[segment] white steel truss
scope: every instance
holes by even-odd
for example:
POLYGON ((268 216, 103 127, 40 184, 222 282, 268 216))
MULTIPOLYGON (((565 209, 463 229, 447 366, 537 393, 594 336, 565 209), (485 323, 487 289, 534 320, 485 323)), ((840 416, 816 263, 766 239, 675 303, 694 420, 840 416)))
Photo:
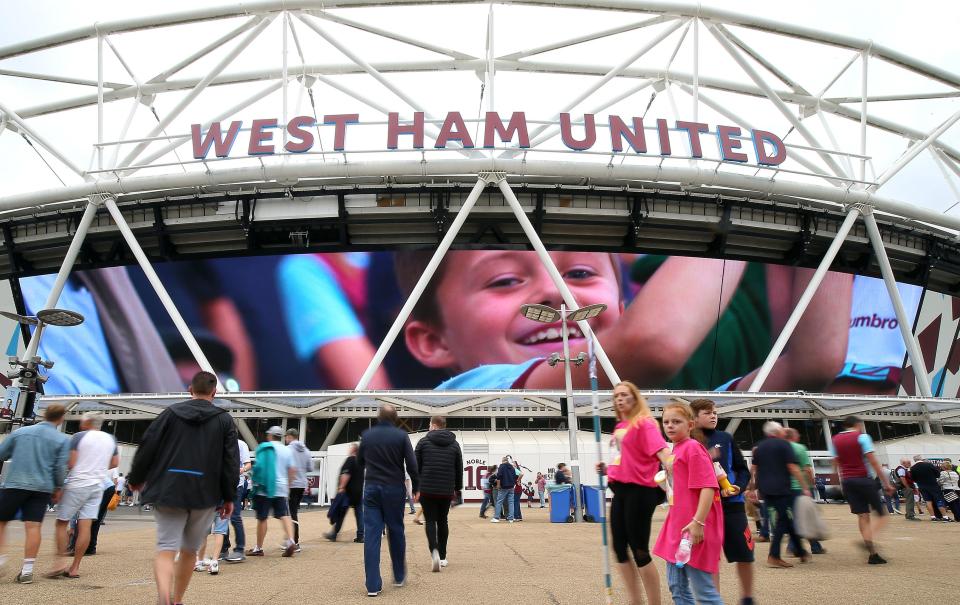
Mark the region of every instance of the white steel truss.
MULTIPOLYGON (((930 205, 877 193, 928 149, 951 197, 956 198, 960 151, 953 143, 960 114, 950 103, 960 95, 960 76, 874 42, 688 3, 566 0, 505 0, 488 4, 483 53, 468 51, 370 21, 369 7, 394 10, 457 3, 416 0, 268 0, 104 23, 0 47, 0 77, 70 86, 69 91, 26 101, 0 94, 0 135, 17 133, 37 150, 59 181, 61 167, 68 173, 60 186, 33 185, 0 196, 0 217, 88 205, 57 278, 60 285, 73 264, 97 205, 105 205, 202 367, 210 367, 157 278, 121 210, 144 199, 242 187, 288 187, 307 181, 338 184, 455 181, 475 187, 438 248, 433 263, 438 265, 484 186, 494 182, 548 269, 553 265, 511 187, 533 179, 580 180, 584 185, 623 189, 668 187, 761 200, 791 197, 811 206, 848 214, 817 274, 822 277, 857 218, 862 216, 898 315, 913 366, 922 367, 922 355, 904 317, 874 212, 892 221, 919 221, 954 235, 960 233, 959 199, 946 198, 930 205), (316 120, 322 124, 313 96, 335 92, 376 110, 375 118, 358 120, 357 128, 384 128, 385 113, 423 112, 426 137, 436 139, 444 110, 467 111, 462 96, 450 107, 427 101, 430 86, 455 88, 463 71, 477 73, 488 111, 527 111, 531 129, 529 149, 510 142, 491 149, 431 148, 388 151, 375 147, 184 160, 195 115, 216 116, 202 123, 255 118, 279 95, 283 102, 274 115, 288 119, 290 88, 309 96, 316 120), (746 129, 757 127, 802 137, 804 142, 788 141, 789 160, 781 166, 734 162, 679 150, 671 156, 570 150, 555 144, 562 114, 572 112, 574 127, 585 127, 583 114, 615 109, 628 101, 636 114, 646 100, 646 107, 679 120, 718 116, 746 129), (609 12, 623 16, 625 23, 499 55, 498 12, 515 6, 609 12), (221 22, 223 34, 145 80, 135 56, 118 50, 119 42, 159 28, 173 41, 186 26, 221 22), (746 34, 776 37, 851 54, 831 82, 815 94, 779 59, 761 54, 746 34), (532 90, 542 74, 568 79, 576 93, 556 107, 507 107, 501 104, 519 73, 532 90), (7 66, 9 59, 27 61, 49 50, 96 42, 97 60, 87 73, 60 74, 7 66), (552 60, 543 56, 630 33, 629 45, 605 64, 552 60), (880 103, 938 101, 936 125, 895 121, 869 110, 880 103), (87 108, 97 108, 96 136, 77 146, 74 132, 61 129, 54 138, 39 127, 48 119, 78 119, 87 108), (868 95, 880 66, 904 71, 925 84, 890 95, 868 95), (705 71, 702 48, 711 36, 746 78, 705 71), (416 58, 365 58, 365 47, 347 32, 417 50, 416 58), (859 95, 830 93, 845 74, 859 68, 859 95), (123 69, 115 83, 105 75, 105 44, 123 69), (739 104, 763 104, 765 122, 743 119, 739 104), (856 144, 845 149, 836 136, 852 122, 857 128, 856 144), (888 159, 881 135, 894 137, 908 149, 888 159), (673 88, 689 93, 693 103, 690 114, 681 113, 673 88), (688 49, 694 58, 689 73, 673 63, 688 49), (227 111, 209 96, 218 91, 231 92, 227 111), (246 63, 273 44, 272 60, 246 63), (426 74, 434 83, 410 84, 410 76, 426 74), (668 53, 667 67, 646 61, 668 53), (144 121, 140 103, 148 107, 156 122, 144 121), (290 63, 290 38, 300 63, 290 63), (119 136, 105 132, 115 122, 119 136)), ((392 398, 412 413, 490 414, 514 395, 472 394, 476 401, 434 407, 429 395, 357 394, 315 394, 306 411, 282 402, 284 395, 240 394, 231 398, 238 417, 246 413, 338 417, 337 406, 353 409, 392 398)), ((948 400, 916 399, 903 404, 903 417, 943 420, 956 418, 948 400)), ((740 395, 744 399, 721 413, 763 413, 796 396, 740 395)), ((364 390, 417 299, 412 295, 357 388, 364 390)), ((143 414, 145 402, 170 399, 159 395, 145 398, 70 398, 143 414)), ((750 389, 757 392, 803 311, 800 304, 750 389)), ((523 394, 522 414, 554 414, 550 394, 523 394)), ((854 399, 856 410, 884 415, 901 406, 888 400, 873 404, 854 399)), ((808 406, 790 413, 834 417, 823 408, 808 406)), ((601 349, 597 352, 611 382, 617 373, 601 349)), ((554 277, 569 306, 577 307, 562 281, 554 277)), ((918 389, 929 397, 930 386, 920 371, 918 389)), ((820 281, 814 277, 806 294, 811 297, 820 281)))

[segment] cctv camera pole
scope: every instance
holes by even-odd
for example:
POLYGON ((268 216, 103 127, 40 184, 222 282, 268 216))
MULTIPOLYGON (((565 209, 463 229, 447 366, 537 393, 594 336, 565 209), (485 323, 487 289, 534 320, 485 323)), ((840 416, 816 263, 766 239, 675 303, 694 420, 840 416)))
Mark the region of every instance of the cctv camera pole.
POLYGON ((573 395, 571 369, 570 365, 572 361, 570 358, 567 325, 567 310, 564 303, 561 307, 561 328, 563 345, 565 380, 568 416, 568 423, 570 455, 570 464, 574 489, 575 515, 575 522, 581 522, 582 518, 580 484, 580 466, 578 452, 578 428, 573 395))

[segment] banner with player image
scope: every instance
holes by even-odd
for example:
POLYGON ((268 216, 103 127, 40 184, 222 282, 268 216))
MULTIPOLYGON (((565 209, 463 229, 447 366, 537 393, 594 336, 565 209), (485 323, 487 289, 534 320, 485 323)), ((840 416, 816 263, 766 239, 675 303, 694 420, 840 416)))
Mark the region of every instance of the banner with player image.
MULTIPOLYGON (((159 275, 225 385, 232 390, 354 389, 433 252, 404 250, 247 257, 156 264, 159 275)), ((579 304, 605 303, 608 310, 589 322, 619 375, 645 389, 747 390, 809 281, 814 270, 777 265, 715 259, 567 251, 555 251, 550 255, 579 304)), ((562 326, 538 323, 520 316, 521 304, 538 303, 560 308, 561 297, 535 252, 507 250, 449 251, 368 389, 562 389, 563 368, 542 363, 553 353, 562 352, 562 326)), ((116 267, 72 274, 58 306, 82 312, 87 319, 81 327, 47 329, 40 354, 57 362, 45 387, 48 394, 180 391, 198 366, 138 267, 116 267)), ((879 279, 829 272, 761 390, 883 394, 896 394, 900 388, 906 354, 898 322, 883 283, 879 279)), ((19 280, 28 312, 36 312, 50 291, 53 274, 19 280)), ((919 286, 898 286, 912 324, 924 294, 919 286)), ((586 349, 585 339, 576 325, 567 325, 572 357, 586 349)), ((573 369, 576 388, 588 388, 586 366, 573 369)), ((957 333, 951 332, 942 355, 946 360, 957 333)))

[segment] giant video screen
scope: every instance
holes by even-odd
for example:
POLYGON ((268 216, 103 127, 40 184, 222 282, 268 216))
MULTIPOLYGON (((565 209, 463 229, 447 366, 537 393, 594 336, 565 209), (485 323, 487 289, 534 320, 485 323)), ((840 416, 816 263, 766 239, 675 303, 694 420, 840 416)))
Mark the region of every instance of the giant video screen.
MULTIPOLYGON (((222 382, 232 390, 354 389, 433 252, 412 250, 263 256, 160 263, 155 268, 222 382)), ((579 304, 605 303, 609 309, 589 322, 619 375, 646 389, 747 390, 811 277, 814 270, 768 264, 690 257, 557 251, 550 255, 579 304)), ((543 361, 562 350, 562 326, 535 322, 520 315, 521 304, 538 303, 560 308, 562 298, 536 253, 510 250, 474 250, 449 252, 368 387, 372 389, 559 389, 565 384, 562 364, 552 367, 543 361)), ((46 329, 40 355, 55 362, 44 391, 51 394, 181 391, 198 366, 141 270, 136 265, 73 273, 57 306, 79 311, 87 318, 83 326, 46 329)), ((766 391, 789 391, 897 394, 907 367, 899 325, 882 280, 829 272, 762 388, 766 391)), ((19 280, 28 312, 42 307, 55 277, 48 274, 19 280)), ((916 317, 924 292, 919 286, 899 286, 909 317, 916 317)), ((567 325, 572 357, 587 348, 584 336, 576 325, 567 325)), ((589 387, 585 365, 572 373, 577 388, 589 387)))

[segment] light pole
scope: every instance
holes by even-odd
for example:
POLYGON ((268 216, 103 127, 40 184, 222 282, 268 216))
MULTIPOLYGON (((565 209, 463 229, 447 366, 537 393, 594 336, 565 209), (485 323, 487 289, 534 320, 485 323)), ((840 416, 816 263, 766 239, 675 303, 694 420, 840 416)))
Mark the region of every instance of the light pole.
POLYGON ((10 409, 11 421, 15 424, 21 423, 26 415, 32 414, 32 402, 36 395, 35 383, 45 383, 47 378, 39 374, 39 365, 51 370, 54 365, 54 361, 41 359, 37 353, 41 337, 46 326, 57 326, 66 327, 80 325, 85 321, 83 315, 74 311, 62 309, 44 309, 37 312, 36 316, 25 316, 0 310, 0 315, 22 324, 36 326, 36 331, 30 342, 22 360, 14 356, 9 356, 9 364, 13 369, 7 373, 8 378, 16 380, 7 390, 3 404, 0 408, 10 409))
POLYGON ((574 488, 575 510, 575 522, 582 521, 580 485, 580 468, 578 450, 578 425, 575 411, 570 364, 582 365, 587 358, 582 351, 576 358, 570 359, 567 322, 577 322, 587 320, 597 316, 608 307, 604 304, 595 304, 568 311, 565 305, 561 305, 560 310, 541 304, 526 304, 521 306, 521 314, 526 318, 543 323, 552 324, 560 320, 563 346, 563 358, 554 352, 547 361, 550 366, 554 366, 559 362, 564 362, 570 459, 570 464, 574 488))

